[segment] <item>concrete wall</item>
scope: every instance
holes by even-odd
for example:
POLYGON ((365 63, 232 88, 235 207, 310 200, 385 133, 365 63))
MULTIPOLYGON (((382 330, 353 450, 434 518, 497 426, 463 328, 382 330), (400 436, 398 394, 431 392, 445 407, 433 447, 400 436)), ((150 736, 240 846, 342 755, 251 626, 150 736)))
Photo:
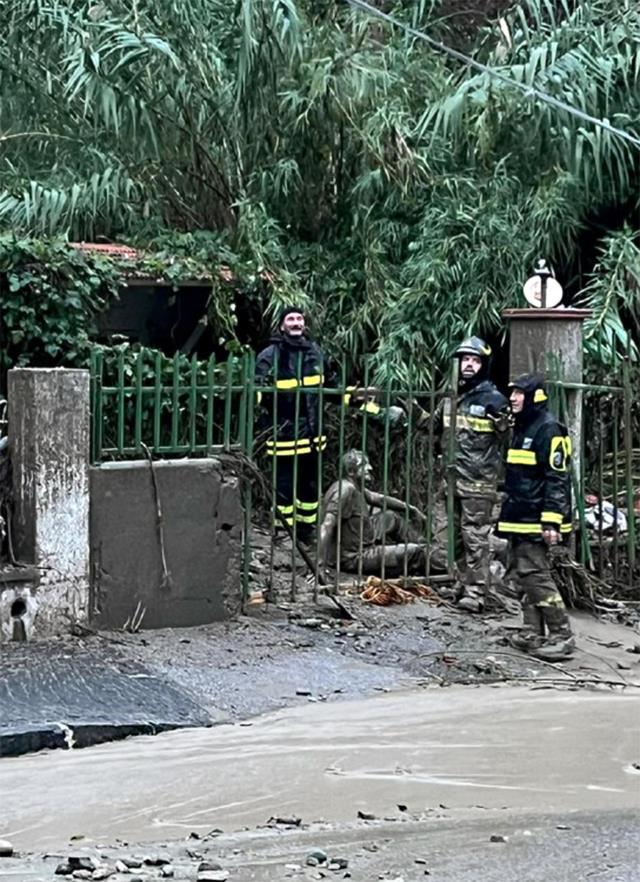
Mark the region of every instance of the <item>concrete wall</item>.
POLYGON ((9 427, 9 451, 12 463, 15 511, 13 520, 15 553, 20 560, 35 566, 39 574, 37 588, 16 588, 3 593, 2 630, 5 635, 14 624, 6 620, 6 614, 18 597, 24 597, 26 610, 24 616, 26 638, 68 630, 69 623, 87 621, 89 589, 89 499, 88 476, 89 439, 89 373, 81 369, 12 369, 8 375, 9 427))
POLYGON ((91 621, 98 628, 120 628, 139 611, 145 610, 141 628, 192 626, 223 619, 238 612, 241 606, 241 560, 243 519, 238 479, 225 475, 215 458, 156 462, 154 466, 163 520, 166 561, 171 576, 167 585, 164 580, 153 483, 150 464, 145 461, 107 464, 90 469, 91 511, 91 621))

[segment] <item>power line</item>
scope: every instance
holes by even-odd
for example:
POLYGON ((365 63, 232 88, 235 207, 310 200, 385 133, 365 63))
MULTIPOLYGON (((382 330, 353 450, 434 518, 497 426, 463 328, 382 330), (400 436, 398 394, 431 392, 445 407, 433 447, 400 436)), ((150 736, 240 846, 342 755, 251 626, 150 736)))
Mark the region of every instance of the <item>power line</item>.
POLYGON ((347 4, 357 10, 365 12, 374 17, 378 18, 416 38, 421 40, 437 50, 477 70, 490 76, 506 85, 511 86, 519 90, 528 98, 535 98, 545 103, 618 136, 640 149, 640 139, 613 125, 607 120, 592 116, 571 105, 536 88, 517 81, 447 45, 423 32, 409 26, 385 12, 372 6, 364 0, 346 0, 347 4))

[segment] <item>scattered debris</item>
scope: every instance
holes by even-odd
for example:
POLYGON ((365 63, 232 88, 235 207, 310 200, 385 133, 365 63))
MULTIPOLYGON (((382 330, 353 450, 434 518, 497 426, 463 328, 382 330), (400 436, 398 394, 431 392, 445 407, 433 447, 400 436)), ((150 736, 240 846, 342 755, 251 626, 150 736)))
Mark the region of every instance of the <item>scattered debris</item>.
POLYGON ((412 603, 418 598, 438 604, 443 602, 437 592, 425 583, 417 582, 401 578, 384 580, 376 576, 369 576, 360 595, 361 599, 365 602, 381 606, 412 603))
POLYGON ((197 874, 197 882, 226 882, 229 876, 228 871, 222 869, 218 870, 208 870, 197 874))
POLYGON ((328 862, 328 857, 326 853, 321 849, 313 849, 307 856, 306 860, 306 864, 310 866, 314 866, 328 862))
POLYGON ((300 827, 302 822, 302 818, 294 816, 287 817, 273 816, 267 822, 267 826, 272 826, 276 825, 294 827, 300 827))
POLYGON ((151 856, 146 856, 144 859, 144 864, 148 866, 155 866, 159 867, 170 864, 170 859, 165 855, 155 855, 151 856))

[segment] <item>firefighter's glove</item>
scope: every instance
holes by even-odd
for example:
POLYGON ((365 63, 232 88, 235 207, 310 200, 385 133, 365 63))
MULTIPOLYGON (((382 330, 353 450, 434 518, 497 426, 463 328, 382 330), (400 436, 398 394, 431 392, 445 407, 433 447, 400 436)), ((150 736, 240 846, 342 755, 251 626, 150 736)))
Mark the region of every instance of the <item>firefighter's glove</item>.
POLYGON ((431 415, 425 410, 421 406, 415 399, 408 399, 398 398, 403 408, 406 413, 411 413, 414 426, 419 429, 425 427, 428 423, 431 415))
POLYGON ((543 526, 543 533, 542 533, 544 542, 550 547, 557 545, 560 541, 560 534, 555 528, 547 526, 543 526))
POLYGON ((403 408, 396 406, 390 406, 386 409, 385 416, 392 428, 402 428, 406 426, 407 422, 407 415, 403 408))
POLYGON ((380 391, 375 387, 360 387, 350 386, 346 388, 343 400, 345 405, 355 407, 360 407, 368 403, 375 401, 380 391))
POLYGON ((493 413, 487 412, 486 416, 493 424, 495 431, 500 434, 505 433, 514 427, 515 422, 515 418, 511 411, 505 412, 503 411, 498 413, 493 413))

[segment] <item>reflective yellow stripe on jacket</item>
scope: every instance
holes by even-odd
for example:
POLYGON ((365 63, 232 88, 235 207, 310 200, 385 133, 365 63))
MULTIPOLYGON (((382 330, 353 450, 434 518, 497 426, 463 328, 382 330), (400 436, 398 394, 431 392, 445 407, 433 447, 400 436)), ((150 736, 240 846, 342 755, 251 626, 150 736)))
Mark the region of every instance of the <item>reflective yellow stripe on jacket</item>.
MULTIPOLYGON (((489 419, 456 414, 456 429, 470 429, 477 432, 484 433, 489 433, 495 431, 494 423, 489 419)), ((448 428, 451 424, 451 418, 446 412, 443 416, 443 427, 448 428)))
POLYGON ((324 381, 324 376, 319 374, 317 375, 311 375, 303 377, 300 382, 297 378, 282 379, 276 380, 275 385, 276 389, 285 390, 291 390, 300 387, 309 387, 320 386, 324 381))
MULTIPOLYGON (((508 533, 528 535, 541 535, 543 528, 542 523, 522 523, 498 521, 498 531, 501 533, 508 533)), ((560 533, 569 533, 572 529, 572 524, 557 522, 560 533)), ((544 523, 553 523, 545 518, 544 523)))
POLYGON ((537 464, 536 454, 535 451, 510 448, 507 453, 507 464, 534 466, 537 464))
POLYGON ((267 455, 286 456, 292 456, 310 453, 314 450, 325 450, 327 445, 327 436, 323 435, 317 436, 312 440, 308 438, 302 438, 294 440, 280 440, 274 441, 270 439, 266 440, 267 455))

